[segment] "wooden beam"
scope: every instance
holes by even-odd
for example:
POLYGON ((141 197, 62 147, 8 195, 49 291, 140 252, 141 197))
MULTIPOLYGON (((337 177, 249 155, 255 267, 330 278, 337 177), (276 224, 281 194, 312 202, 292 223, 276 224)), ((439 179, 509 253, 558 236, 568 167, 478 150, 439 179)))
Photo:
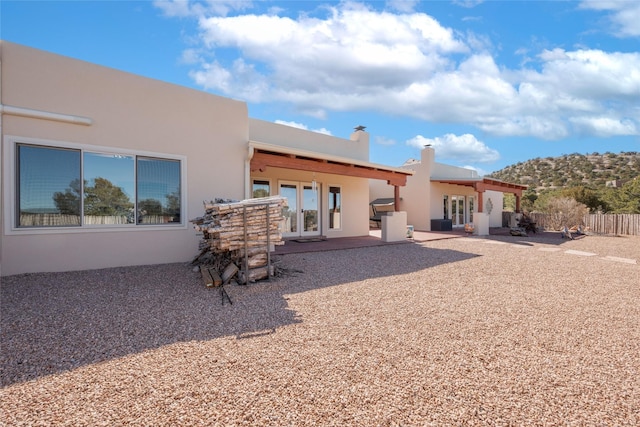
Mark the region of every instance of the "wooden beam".
POLYGON ((521 196, 522 192, 522 188, 517 188, 513 186, 502 185, 490 183, 482 182, 477 182, 474 186, 475 190, 479 192, 483 192, 489 190, 506 193, 512 193, 517 196, 521 196))
POLYGON ((328 161, 321 159, 315 159, 258 152, 255 152, 251 160, 251 172, 259 171, 263 172, 269 167, 275 167, 321 173, 350 176, 364 178, 386 180, 390 185, 399 186, 405 186, 407 174, 349 163, 341 163, 328 161))
POLYGON ((394 188, 394 209, 395 211, 399 211, 400 194, 400 190, 399 186, 395 185, 394 188))

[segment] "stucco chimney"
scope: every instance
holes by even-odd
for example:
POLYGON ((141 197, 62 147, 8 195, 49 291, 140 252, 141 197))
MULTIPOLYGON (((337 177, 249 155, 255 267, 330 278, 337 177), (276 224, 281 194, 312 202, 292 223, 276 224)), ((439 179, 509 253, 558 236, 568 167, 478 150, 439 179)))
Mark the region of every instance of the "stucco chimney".
POLYGON ((365 132, 366 127, 361 125, 354 127, 354 131, 351 135, 350 139, 356 141, 360 140, 362 135, 365 134, 368 136, 368 132, 365 132))
POLYGON ((366 127, 361 125, 354 127, 354 132, 350 136, 350 140, 356 142, 358 147, 358 151, 362 154, 358 157, 364 160, 369 160, 369 133, 365 131, 366 127))
POLYGON ((428 166, 428 167, 430 171, 435 162, 435 149, 430 146, 426 146, 422 149, 421 154, 421 163, 428 166))

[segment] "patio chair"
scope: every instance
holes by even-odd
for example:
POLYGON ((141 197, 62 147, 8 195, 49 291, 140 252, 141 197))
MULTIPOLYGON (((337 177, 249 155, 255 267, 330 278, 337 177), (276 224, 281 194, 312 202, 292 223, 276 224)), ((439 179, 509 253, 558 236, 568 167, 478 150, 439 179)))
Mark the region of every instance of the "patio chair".
POLYGON ((370 223, 374 223, 377 228, 381 228, 382 217, 387 215, 388 210, 380 210, 377 208, 384 207, 388 207, 392 206, 396 203, 393 198, 381 198, 375 200, 370 203, 371 209, 370 223))

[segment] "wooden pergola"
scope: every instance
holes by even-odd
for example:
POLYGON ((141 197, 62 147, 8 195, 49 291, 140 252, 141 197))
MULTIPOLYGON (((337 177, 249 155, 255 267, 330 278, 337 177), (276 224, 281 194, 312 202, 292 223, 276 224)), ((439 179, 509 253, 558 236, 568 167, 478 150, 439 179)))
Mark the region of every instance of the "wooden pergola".
POLYGON ((300 150, 269 144, 250 142, 250 172, 263 172, 269 167, 300 170, 311 172, 322 173, 372 179, 385 180, 390 185, 394 186, 394 195, 396 210, 399 205, 400 196, 399 187, 406 185, 407 177, 413 175, 413 171, 376 164, 347 158, 300 150))
POLYGON ((483 212, 483 193, 488 190, 514 194, 516 198, 516 212, 520 212, 521 208, 520 206, 521 202, 522 192, 528 188, 528 186, 524 185, 509 183, 489 178, 480 178, 476 179, 431 179, 432 182, 442 183, 472 187, 478 194, 478 212, 483 212))

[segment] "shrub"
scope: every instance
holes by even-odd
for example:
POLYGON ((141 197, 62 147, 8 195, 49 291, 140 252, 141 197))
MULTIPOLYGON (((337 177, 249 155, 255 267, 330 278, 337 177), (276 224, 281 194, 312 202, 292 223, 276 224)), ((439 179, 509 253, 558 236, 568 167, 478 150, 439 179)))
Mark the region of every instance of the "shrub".
POLYGON ((576 226, 584 225, 584 216, 589 213, 589 208, 585 205, 576 201, 575 199, 566 197, 559 197, 549 200, 545 212, 547 215, 545 222, 546 227, 556 230, 560 230, 565 226, 570 228, 576 226))

